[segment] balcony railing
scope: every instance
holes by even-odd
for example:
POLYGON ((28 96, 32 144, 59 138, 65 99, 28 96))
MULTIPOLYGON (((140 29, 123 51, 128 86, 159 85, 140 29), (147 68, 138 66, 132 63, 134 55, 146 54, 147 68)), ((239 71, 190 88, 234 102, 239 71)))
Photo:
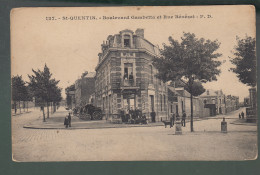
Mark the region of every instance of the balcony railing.
POLYGON ((133 79, 124 79, 123 82, 123 86, 127 86, 132 87, 130 86, 135 86, 135 83, 133 79))

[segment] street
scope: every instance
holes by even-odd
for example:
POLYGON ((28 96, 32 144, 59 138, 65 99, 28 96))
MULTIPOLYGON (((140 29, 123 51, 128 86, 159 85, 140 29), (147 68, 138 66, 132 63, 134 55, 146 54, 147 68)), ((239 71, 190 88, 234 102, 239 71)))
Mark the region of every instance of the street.
MULTIPOLYGON (((31 109, 31 113, 25 113, 20 115, 12 116, 12 142, 13 157, 14 161, 36 162, 47 161, 131 161, 152 160, 156 161, 185 160, 247 160, 256 159, 258 147, 257 146, 257 125, 247 124, 231 124, 238 120, 238 113, 246 109, 240 109, 225 116, 228 124, 228 134, 220 133, 220 124, 223 116, 217 116, 211 119, 202 120, 194 122, 194 132, 191 134, 189 122, 183 129, 183 135, 175 135, 175 127, 171 128, 162 126, 146 127, 107 128, 101 129, 31 129, 23 128, 23 126, 33 121, 42 119, 40 109, 31 109)), ((52 117, 59 116, 65 116, 67 112, 62 106, 52 117)), ((72 124, 76 119, 72 118, 72 124)))

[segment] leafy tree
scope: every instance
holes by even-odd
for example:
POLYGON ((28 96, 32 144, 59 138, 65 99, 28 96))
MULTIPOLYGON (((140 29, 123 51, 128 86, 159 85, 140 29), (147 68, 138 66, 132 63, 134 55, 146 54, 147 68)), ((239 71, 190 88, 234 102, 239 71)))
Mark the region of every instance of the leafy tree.
POLYGON ((33 97, 33 95, 31 91, 29 86, 27 86, 29 85, 25 86, 25 90, 24 97, 23 98, 25 102, 26 100, 27 104, 27 113, 28 111, 28 102, 31 101, 32 101, 33 97))
POLYGON ((20 101, 24 100, 26 93, 25 95, 26 91, 25 82, 23 81, 22 76, 16 75, 18 76, 13 76, 12 79, 12 99, 14 103, 15 113, 16 115, 17 109, 17 102, 19 102, 20 113, 21 113, 20 102, 20 101))
POLYGON ((200 81, 194 81, 192 87, 192 89, 189 89, 189 88, 185 82, 181 81, 174 81, 176 82, 172 82, 171 85, 175 84, 173 85, 176 87, 184 87, 184 89, 190 93, 191 92, 193 92, 193 96, 198 96, 205 92, 205 89, 200 81))
POLYGON ((56 80, 52 78, 51 79, 52 75, 49 70, 49 69, 45 63, 44 70, 40 72, 39 68, 36 72, 33 68, 32 70, 34 74, 35 75, 28 75, 29 79, 30 79, 29 86, 33 93, 33 96, 38 99, 37 100, 41 102, 41 108, 43 112, 43 121, 45 121, 45 116, 44 107, 47 106, 47 119, 49 116, 49 103, 54 93, 53 92, 59 81, 56 80))
POLYGON ((193 95, 197 95, 197 92, 193 90, 194 82, 199 81, 205 82, 210 81, 217 80, 216 76, 220 74, 220 70, 218 68, 222 62, 215 60, 222 55, 216 52, 221 44, 217 40, 213 41, 202 38, 198 39, 194 34, 184 32, 183 37, 181 37, 181 42, 170 37, 169 38, 170 45, 164 44, 163 49, 161 49, 161 58, 154 58, 153 62, 158 71, 157 77, 165 82, 170 81, 182 80, 186 85, 190 93, 191 113, 191 132, 193 132, 193 95))
POLYGON ((52 93, 51 104, 53 104, 53 111, 51 112, 56 112, 56 107, 58 103, 59 105, 59 103, 62 99, 61 93, 62 89, 56 86, 55 86, 51 93, 52 93))
POLYGON ((232 70, 237 76, 241 82, 249 86, 255 87, 256 85, 256 39, 248 36, 247 35, 244 39, 240 39, 239 37, 236 38, 237 42, 237 44, 234 49, 234 56, 235 57, 231 58, 231 63, 235 65, 235 68, 231 68, 231 72, 232 70))

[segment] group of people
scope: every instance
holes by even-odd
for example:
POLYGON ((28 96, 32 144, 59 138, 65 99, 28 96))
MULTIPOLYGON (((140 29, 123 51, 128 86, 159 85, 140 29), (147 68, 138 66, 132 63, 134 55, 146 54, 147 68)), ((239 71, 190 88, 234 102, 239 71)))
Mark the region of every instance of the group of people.
MULTIPOLYGON (((180 116, 177 112, 176 114, 174 113, 173 112, 171 119, 170 119, 172 123, 173 126, 175 122, 175 121, 179 121, 180 120, 180 116)), ((186 118, 187 116, 185 111, 183 111, 181 119, 181 123, 183 127, 186 127, 186 118)))
POLYGON ((140 124, 145 124, 147 120, 146 121, 146 117, 144 114, 143 116, 141 111, 137 109, 138 110, 129 109, 131 110, 125 110, 127 111, 121 110, 120 115, 120 116, 122 120, 122 122, 127 123, 137 124, 142 123, 140 124))
POLYGON ((241 115, 239 112, 239 119, 244 119, 244 112, 242 110, 241 115))
POLYGON ((64 122, 65 128, 71 127, 71 115, 69 112, 68 116, 65 117, 64 122))

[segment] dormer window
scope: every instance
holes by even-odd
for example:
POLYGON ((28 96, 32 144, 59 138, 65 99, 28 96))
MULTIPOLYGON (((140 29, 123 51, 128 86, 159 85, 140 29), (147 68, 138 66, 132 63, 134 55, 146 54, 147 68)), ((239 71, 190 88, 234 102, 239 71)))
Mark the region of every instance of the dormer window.
POLYGON ((124 43, 124 47, 130 47, 130 35, 124 35, 124 41, 123 39, 124 43))
POLYGON ((124 39, 124 47, 130 47, 130 39, 124 39))

